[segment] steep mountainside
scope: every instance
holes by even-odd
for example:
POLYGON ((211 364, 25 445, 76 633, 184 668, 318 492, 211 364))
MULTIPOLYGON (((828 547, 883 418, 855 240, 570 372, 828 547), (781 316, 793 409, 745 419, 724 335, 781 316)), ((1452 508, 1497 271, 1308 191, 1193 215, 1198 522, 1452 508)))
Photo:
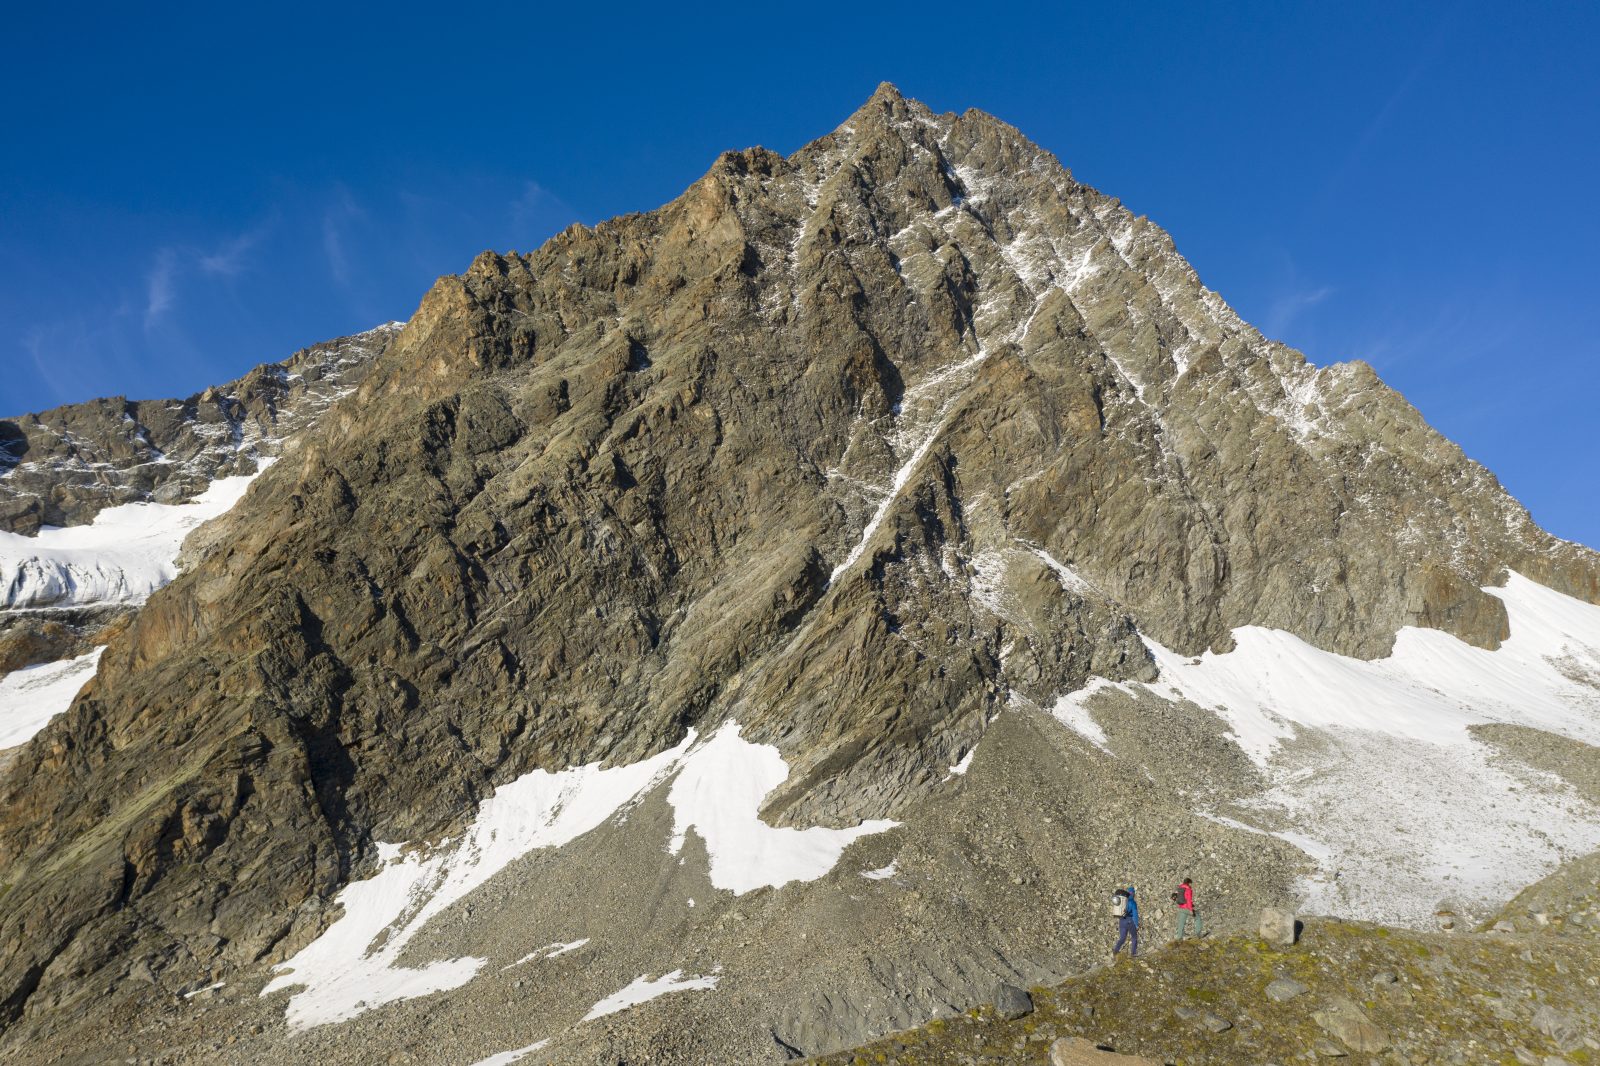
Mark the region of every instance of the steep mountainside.
POLYGON ((230 507, 253 475, 335 400, 353 389, 400 328, 394 323, 354 336, 313 346, 280 363, 262 365, 244 377, 182 400, 152 401, 101 400, 0 421, 0 677, 19 668, 83 654, 126 623, 130 610, 173 576, 180 546, 189 530, 230 507))
MULTIPOLYGON (((1103 886, 1133 876, 1156 885, 1187 870, 1218 893, 1219 921, 1303 892, 1300 874, 1354 847, 1303 792, 1317 767, 1410 758, 1385 718, 1339 707, 1324 682, 1394 652, 1374 686, 1424 700, 1443 647, 1469 672, 1521 668, 1538 716, 1498 690, 1440 722, 1477 798, 1514 790, 1497 821, 1441 829, 1510 841, 1522 820, 1567 811, 1576 827, 1484 862, 1555 865, 1561 849, 1600 845, 1590 808, 1549 782, 1521 791, 1466 726, 1496 721, 1600 741, 1600 558, 1543 533, 1497 484, 1361 363, 1319 368, 1240 321, 1152 224, 1081 183, 1014 129, 984 114, 935 115, 884 85, 843 127, 786 158, 758 148, 724 155, 686 194, 657 211, 567 230, 530 255, 481 255, 464 275, 441 278, 349 396, 338 399, 203 537, 206 549, 108 645, 91 686, 23 749, 0 784, 0 1014, 11 1050, 42 1040, 89 1055, 105 1030, 200 1061, 369 1061, 377 1048, 446 1063, 545 1038, 564 1060, 743 1061, 840 1047, 984 995, 997 978, 1028 981, 1070 973, 1095 956, 1103 886), (1213 713, 1230 663, 1289 662, 1324 701, 1213 713), (228 1051, 181 995, 217 983, 245 1039, 228 1051), (606 996, 643 999, 634 975, 666 998, 612 1014, 606 996), (442 1034, 433 994, 475 1025, 442 1034)), ((1479 906, 1502 886, 1430 869, 1406 908, 1458 889, 1479 906)), ((41 521, 82 494, 37 488, 41 521)))

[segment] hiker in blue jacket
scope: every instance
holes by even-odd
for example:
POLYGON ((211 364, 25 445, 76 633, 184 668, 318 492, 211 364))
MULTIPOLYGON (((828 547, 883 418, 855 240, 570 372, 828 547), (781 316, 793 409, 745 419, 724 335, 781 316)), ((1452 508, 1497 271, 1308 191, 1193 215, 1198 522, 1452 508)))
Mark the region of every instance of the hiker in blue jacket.
POLYGON ((1135 889, 1130 885, 1127 889, 1118 888, 1113 897, 1113 915, 1118 918, 1119 937, 1111 953, 1114 960, 1125 942, 1131 942, 1130 957, 1138 957, 1138 939, 1139 917, 1135 889))

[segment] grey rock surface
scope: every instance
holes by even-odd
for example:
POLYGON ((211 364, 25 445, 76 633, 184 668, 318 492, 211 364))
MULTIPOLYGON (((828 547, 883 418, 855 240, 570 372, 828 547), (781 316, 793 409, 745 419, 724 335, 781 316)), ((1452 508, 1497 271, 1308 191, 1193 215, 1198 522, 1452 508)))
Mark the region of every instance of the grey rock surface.
POLYGON ((373 330, 310 347, 281 362, 259 366, 241 378, 181 399, 132 401, 119 397, 67 405, 39 413, 0 418, 0 530, 32 536, 42 526, 73 526, 90 522, 103 508, 133 502, 181 503, 203 490, 214 478, 254 472, 258 458, 277 455, 282 441, 309 426, 333 403, 356 387, 399 330, 398 322, 373 330))

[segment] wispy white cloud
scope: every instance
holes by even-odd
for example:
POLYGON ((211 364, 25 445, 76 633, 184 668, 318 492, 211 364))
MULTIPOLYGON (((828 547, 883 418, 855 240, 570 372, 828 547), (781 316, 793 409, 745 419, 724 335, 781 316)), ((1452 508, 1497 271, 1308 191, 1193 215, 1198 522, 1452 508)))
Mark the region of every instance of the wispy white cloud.
POLYGON ((95 396, 112 394, 127 388, 126 379, 116 372, 130 365, 131 331, 136 331, 141 308, 125 305, 114 308, 76 308, 73 315, 35 322, 22 329, 16 340, 29 360, 37 385, 28 385, 25 374, 20 375, 27 398, 8 396, 12 376, 0 374, 0 415, 15 415, 26 409, 38 410, 63 403, 80 402, 95 396))
POLYGON ((1312 288, 1297 288, 1279 295, 1269 306, 1263 321, 1263 334, 1276 339, 1282 339, 1302 312, 1321 303, 1335 291, 1332 287, 1324 285, 1312 288))
POLYGON ((1448 14, 1436 27, 1426 43, 1419 51, 1415 62, 1380 106, 1346 153, 1342 162, 1325 180, 1312 208, 1314 214, 1321 214, 1335 204, 1344 193, 1345 187, 1373 146, 1389 126, 1416 84, 1421 80, 1442 50, 1454 20, 1448 14))
POLYGON ((508 205, 511 236, 518 241, 534 240, 539 241, 579 219, 576 211, 551 190, 533 181, 524 181, 520 194, 508 205))
MULTIPOLYGON (((55 345, 51 344, 45 330, 39 326, 33 326, 24 332, 20 338, 22 346, 29 356, 38 379, 48 388, 58 402, 64 402, 72 397, 58 371, 63 362, 55 356, 55 345)), ((20 413, 8 407, 4 410, 7 415, 20 413)))
POLYGON ((197 265, 205 275, 232 277, 238 275, 249 263, 250 254, 265 236, 269 227, 263 224, 223 243, 212 252, 198 254, 197 265))
POLYGON ((159 250, 150 269, 146 274, 146 304, 144 314, 145 329, 152 329, 171 308, 176 300, 175 277, 178 267, 178 252, 175 248, 167 247, 159 250))
POLYGON ((345 232, 351 223, 364 218, 366 213, 346 188, 340 187, 336 192, 333 202, 324 210, 322 220, 322 232, 324 252, 329 271, 337 282, 347 286, 351 280, 351 269, 345 241, 345 232))
MULTIPOLYGON (((1516 358, 1516 340, 1530 331, 1525 316, 1507 307, 1497 316, 1486 317, 1482 308, 1491 301, 1469 293, 1438 301, 1434 306, 1407 305, 1402 315, 1391 314, 1369 324, 1369 335, 1360 346, 1357 354, 1382 368, 1395 369, 1417 365, 1461 368, 1488 361, 1516 358)), ((1478 391, 1482 380, 1477 374, 1440 374, 1434 388, 1441 393, 1457 389, 1478 391)), ((1504 402, 1500 395, 1485 397, 1491 403, 1504 402)))

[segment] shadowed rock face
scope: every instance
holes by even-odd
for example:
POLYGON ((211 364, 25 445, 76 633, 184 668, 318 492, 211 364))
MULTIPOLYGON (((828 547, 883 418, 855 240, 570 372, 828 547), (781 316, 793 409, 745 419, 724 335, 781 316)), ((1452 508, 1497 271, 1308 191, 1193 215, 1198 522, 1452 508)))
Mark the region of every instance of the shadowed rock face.
MULTIPOLYGON (((207 534, 182 578, 157 594, 105 652, 96 682, 22 752, 0 786, 0 866, 10 887, 0 919, 0 1016, 43 1018, 145 993, 121 977, 137 964, 181 974, 284 956, 321 928, 322 905, 381 840, 410 839, 449 828, 497 783, 533 768, 641 758, 734 716, 753 740, 779 744, 794 772, 766 809, 769 821, 842 823, 899 811, 939 779, 1008 699, 1045 703, 1096 676, 1150 679, 1155 671, 1136 630, 1189 654, 1227 644, 1233 626, 1272 625, 1349 655, 1383 655, 1400 625, 1430 625, 1491 647, 1507 632, 1501 602, 1479 591, 1509 566, 1575 596, 1600 599, 1600 567, 1589 551, 1556 540, 1362 363, 1318 369, 1248 326, 1201 284, 1161 230, 1084 185, 1012 128, 982 113, 936 116, 884 86, 841 129, 786 158, 761 149, 726 154, 682 197, 655 212, 567 230, 528 256, 485 255, 436 285, 351 394, 335 403, 207 534)), ((76 506, 76 490, 38 493, 37 520, 76 506)), ((26 464, 55 448, 25 419, 26 464)))

